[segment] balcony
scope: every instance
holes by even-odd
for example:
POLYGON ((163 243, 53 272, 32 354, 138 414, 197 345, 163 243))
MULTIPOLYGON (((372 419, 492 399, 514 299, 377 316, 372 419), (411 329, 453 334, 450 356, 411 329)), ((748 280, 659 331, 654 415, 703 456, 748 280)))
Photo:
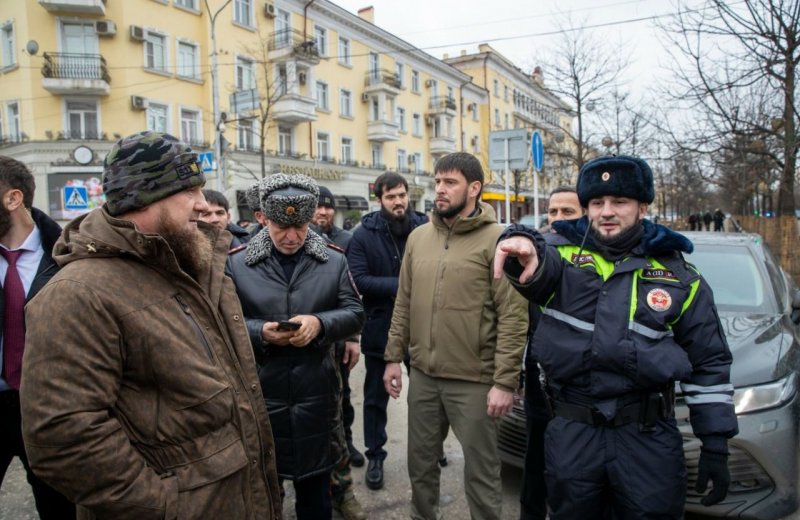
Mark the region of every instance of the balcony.
POLYGON ((312 35, 306 35, 305 38, 301 32, 289 29, 276 32, 270 35, 268 47, 268 60, 272 62, 279 63, 294 59, 299 62, 308 65, 315 65, 319 63, 320 59, 319 51, 312 35))
POLYGON ((369 121, 367 129, 368 136, 368 140, 378 142, 394 141, 399 140, 398 130, 399 125, 392 121, 376 120, 374 121, 369 121))
POLYGON ((374 93, 383 92, 395 96, 399 95, 402 85, 400 79, 396 73, 382 69, 371 70, 366 73, 364 84, 366 93, 374 93))
POLYGON ((434 155, 442 155, 452 153, 456 151, 455 143, 455 139, 451 137, 445 137, 432 137, 430 140, 430 153, 434 155))
POLYGON ((105 6, 107 0, 39 0, 39 4, 49 12, 60 13, 67 13, 83 15, 97 15, 104 16, 106 11, 105 6))
POLYGON ((53 53, 43 53, 44 63, 42 67, 43 80, 42 84, 43 88, 54 94, 62 95, 77 94, 105 96, 109 94, 110 78, 105 60, 101 55, 87 54, 53 53))
POLYGON ((316 101, 312 98, 297 94, 287 93, 278 98, 274 103, 271 109, 272 115, 276 121, 293 124, 304 122, 315 121, 317 118, 315 110, 316 108, 316 101))
POLYGON ((435 96, 430 99, 429 108, 431 114, 446 114, 451 116, 455 116, 457 107, 455 99, 448 96, 435 96))

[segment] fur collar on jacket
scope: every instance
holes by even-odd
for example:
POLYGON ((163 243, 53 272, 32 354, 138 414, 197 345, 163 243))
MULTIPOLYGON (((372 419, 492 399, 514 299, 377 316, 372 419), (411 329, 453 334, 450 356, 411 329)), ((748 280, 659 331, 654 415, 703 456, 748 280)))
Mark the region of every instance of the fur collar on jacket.
MULTIPOLYGON (((252 266, 268 258, 272 255, 273 244, 267 228, 262 228, 250 241, 247 245, 246 251, 245 262, 248 266, 252 266)), ((313 230, 309 229, 303 246, 305 253, 319 262, 323 263, 328 261, 329 257, 327 249, 327 242, 313 230)))
MULTIPOLYGON (((648 256, 668 253, 674 251, 689 253, 693 252, 693 243, 686 237, 662 225, 652 223, 650 220, 645 219, 641 222, 644 227, 644 234, 638 246, 634 248, 633 253, 648 256)), ((589 225, 588 218, 585 216, 579 219, 554 222, 553 228, 560 234, 575 245, 580 245, 589 225)), ((594 243, 591 231, 587 235, 585 245, 587 249, 594 249, 594 243)))

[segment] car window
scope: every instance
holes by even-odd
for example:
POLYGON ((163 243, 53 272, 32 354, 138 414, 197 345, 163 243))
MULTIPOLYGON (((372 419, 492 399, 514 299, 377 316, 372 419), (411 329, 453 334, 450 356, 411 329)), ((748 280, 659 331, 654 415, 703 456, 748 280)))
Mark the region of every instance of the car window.
POLYGON ((765 278, 763 269, 746 245, 695 244, 696 248, 693 254, 687 256, 687 260, 695 265, 712 288, 716 305, 722 311, 757 313, 772 313, 777 311, 770 287, 765 278))

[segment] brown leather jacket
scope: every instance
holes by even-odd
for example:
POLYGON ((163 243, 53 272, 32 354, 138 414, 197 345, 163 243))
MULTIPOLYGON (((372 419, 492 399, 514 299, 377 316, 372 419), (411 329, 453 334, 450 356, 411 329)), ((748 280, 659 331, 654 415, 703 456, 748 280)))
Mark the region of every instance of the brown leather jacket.
POLYGON ((215 240, 212 268, 199 276, 199 284, 181 271, 167 243, 158 236, 139 233, 131 223, 111 217, 100 208, 68 224, 52 255, 62 269, 27 306, 27 339, 21 389, 23 431, 28 457, 35 473, 78 505, 79 518, 150 519, 281 519, 281 501, 275 467, 272 434, 241 309, 232 281, 223 272, 231 236, 203 224, 201 228, 215 240))

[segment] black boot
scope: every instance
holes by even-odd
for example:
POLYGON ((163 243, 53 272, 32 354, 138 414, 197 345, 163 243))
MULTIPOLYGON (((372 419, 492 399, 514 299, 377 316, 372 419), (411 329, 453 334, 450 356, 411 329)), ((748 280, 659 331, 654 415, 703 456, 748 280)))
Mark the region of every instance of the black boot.
POLYGON ((364 455, 353 445, 352 441, 347 441, 347 446, 349 454, 351 466, 356 467, 360 467, 364 466, 365 460, 364 455))
POLYGON ((373 459, 369 461, 365 479, 367 487, 373 490, 378 490, 383 488, 384 479, 383 466, 383 460, 373 459))

